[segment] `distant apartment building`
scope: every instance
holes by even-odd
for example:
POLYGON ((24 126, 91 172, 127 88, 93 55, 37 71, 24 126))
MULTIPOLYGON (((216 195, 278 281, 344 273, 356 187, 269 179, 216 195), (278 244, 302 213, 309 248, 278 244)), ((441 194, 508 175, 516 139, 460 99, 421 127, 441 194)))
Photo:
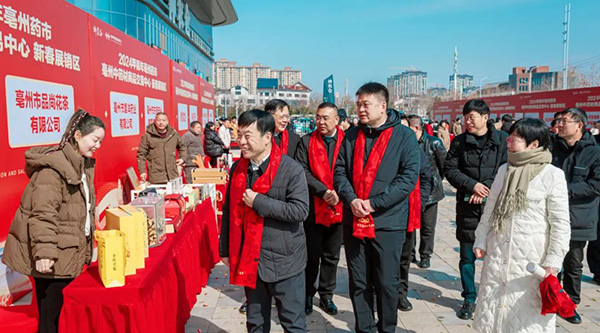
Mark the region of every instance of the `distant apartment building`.
POLYGON ((240 107, 242 111, 252 107, 260 108, 264 108, 264 105, 270 100, 276 98, 284 100, 291 106, 301 107, 309 105, 311 89, 300 81, 290 85, 280 84, 279 78, 258 78, 254 94, 244 87, 236 86, 229 89, 219 89, 215 90, 215 98, 217 105, 223 106, 228 105, 231 107, 235 106, 240 107))
MULTIPOLYGON (((467 94, 475 89, 472 75, 464 74, 458 74, 456 81, 456 90, 463 94, 467 94)), ((454 92, 455 88, 454 75, 449 75, 449 91, 454 92)))
POLYGON ((237 86, 245 87, 252 95, 256 94, 257 81, 261 78, 274 78, 279 80, 280 84, 285 85, 292 85, 302 80, 302 74, 301 70, 293 69, 290 66, 283 69, 272 69, 268 66, 261 65, 260 63, 255 63, 250 66, 238 66, 235 61, 231 61, 226 59, 220 59, 215 62, 214 67, 215 88, 220 89, 227 90, 237 86))
POLYGON ((562 72, 550 72, 548 66, 533 66, 528 69, 525 67, 513 67, 511 76, 509 74, 509 84, 511 89, 519 93, 533 91, 542 91, 560 89, 562 86, 562 72), (531 88, 529 81, 531 77, 531 88))
POLYGON ((415 70, 408 70, 392 76, 387 79, 387 86, 391 95, 397 99, 411 96, 424 95, 427 93, 427 72, 415 70))

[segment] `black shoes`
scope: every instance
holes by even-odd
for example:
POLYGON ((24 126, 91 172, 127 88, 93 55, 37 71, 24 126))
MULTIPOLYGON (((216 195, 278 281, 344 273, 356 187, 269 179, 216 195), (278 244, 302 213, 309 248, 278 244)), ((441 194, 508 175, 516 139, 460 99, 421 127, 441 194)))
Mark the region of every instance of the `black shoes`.
POLYGON ((330 299, 321 299, 319 305, 319 307, 325 311, 327 313, 331 315, 336 315, 338 312, 338 310, 336 306, 332 300, 330 299))
POLYGON ((582 321, 580 316, 577 312, 576 309, 574 312, 574 316, 566 318, 561 316, 561 318, 562 318, 568 322, 572 324, 581 324, 582 321))
POLYGON ((247 309, 248 303, 247 305, 247 300, 240 306, 239 311, 240 313, 245 314, 247 313, 247 309))
POLYGON ((412 256, 411 263, 418 264, 418 259, 417 261, 416 256, 412 256))
POLYGON ((419 261, 418 266, 419 268, 423 268, 425 269, 430 268, 430 259, 428 258, 423 258, 419 261))
POLYGON ((398 302, 398 309, 401 311, 407 312, 412 310, 413 308, 412 304, 410 302, 407 298, 408 297, 401 297, 398 302))
POLYGON ((306 297, 305 306, 305 313, 306 315, 310 315, 313 311, 313 297, 306 297))
POLYGON ((469 320, 472 318, 474 310, 475 310, 475 304, 467 301, 466 300, 463 304, 463 305, 458 314, 458 318, 465 320, 469 320))

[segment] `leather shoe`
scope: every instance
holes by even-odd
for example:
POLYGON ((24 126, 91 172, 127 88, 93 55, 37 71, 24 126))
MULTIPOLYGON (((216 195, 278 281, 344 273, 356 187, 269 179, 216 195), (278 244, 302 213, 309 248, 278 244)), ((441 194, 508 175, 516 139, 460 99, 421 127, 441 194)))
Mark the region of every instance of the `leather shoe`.
POLYGON ((574 314, 574 316, 570 317, 566 317, 566 318, 561 316, 561 318, 562 318, 568 322, 572 324, 581 324, 582 321, 580 316, 575 309, 574 314))
POLYGON ((418 264, 419 269, 420 268, 424 268, 425 269, 430 268, 430 259, 428 258, 422 258, 418 264))
POLYGON ((310 315, 313 311, 313 297, 308 297, 306 298, 305 307, 305 313, 306 315, 310 315))
POLYGON ((408 297, 401 297, 398 302, 397 308, 401 311, 407 312, 412 310, 413 308, 412 304, 410 302, 407 298, 408 297))
POLYGON ((324 310, 327 313, 331 315, 336 315, 338 312, 338 310, 336 306, 332 300, 330 299, 322 299, 319 304, 320 308, 324 310))
POLYGON ((248 307, 247 301, 243 301, 245 302, 240 306, 239 311, 240 313, 245 314, 247 313, 247 305, 248 307))
POLYGON ((472 302, 465 301, 458 314, 458 318, 465 320, 469 320, 472 318, 474 310, 475 310, 475 304, 471 303, 472 302))

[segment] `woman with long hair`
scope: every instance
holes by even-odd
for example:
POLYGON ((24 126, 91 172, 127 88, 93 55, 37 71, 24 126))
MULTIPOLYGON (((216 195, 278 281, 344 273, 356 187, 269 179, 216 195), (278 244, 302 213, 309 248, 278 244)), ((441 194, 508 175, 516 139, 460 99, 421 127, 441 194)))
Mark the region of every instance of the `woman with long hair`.
POLYGON ((39 313, 39 332, 56 332, 58 328, 58 320, 63 302, 62 290, 76 277, 81 274, 84 264, 89 264, 92 257, 92 237, 94 230, 95 193, 93 184, 95 161, 93 155, 100 147, 105 134, 105 126, 102 120, 80 109, 71 118, 59 144, 51 147, 34 147, 25 152, 26 165, 25 170, 30 180, 23 193, 20 204, 10 228, 2 259, 7 266, 34 279, 39 313))
POLYGON ((561 268, 565 256, 569 248, 570 233, 569 206, 566 178, 562 170, 551 165, 552 156, 549 150, 551 135, 545 123, 538 119, 523 119, 513 124, 507 141, 508 153, 508 163, 501 166, 493 183, 481 221, 475 232, 474 254, 478 258, 485 258, 482 271, 477 305, 474 316, 474 328, 480 332, 555 332, 555 315, 541 315, 542 303, 539 285, 541 281, 526 270, 527 263, 532 262, 544 268, 547 274, 556 275, 561 268))

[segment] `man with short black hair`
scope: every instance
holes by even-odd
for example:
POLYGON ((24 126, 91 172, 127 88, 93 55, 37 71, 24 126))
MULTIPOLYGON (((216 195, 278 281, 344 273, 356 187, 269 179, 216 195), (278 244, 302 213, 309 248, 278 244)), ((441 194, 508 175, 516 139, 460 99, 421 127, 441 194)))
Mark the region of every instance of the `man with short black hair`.
POLYGON ((501 130, 509 134, 511 126, 514 124, 514 120, 511 115, 507 114, 506 114, 502 116, 502 123, 501 130))
POLYGON ((395 332, 398 317, 397 310, 401 252, 408 220, 408 195, 415 187, 420 166, 418 145, 415 137, 411 130, 401 124, 399 112, 387 109, 389 94, 386 87, 378 83, 367 83, 357 90, 357 109, 360 120, 360 125, 349 130, 346 134, 335 166, 334 177, 334 186, 344 205, 343 228, 344 244, 350 278, 350 296, 354 311, 356 332, 395 332), (376 294, 378 322, 374 320, 374 290, 376 294))
POLYGON ((333 300, 333 295, 336 285, 336 275, 340 254, 342 238, 342 223, 343 205, 340 201, 337 193, 333 187, 333 170, 344 136, 344 132, 338 125, 339 119, 336 104, 325 102, 318 106, 315 117, 317 129, 310 134, 302 137, 296 153, 296 159, 304 168, 311 197, 309 215, 304 224, 307 240, 308 260, 305 273, 306 277, 306 293, 305 312, 308 316, 313 310, 313 297, 318 290, 320 300, 319 305, 326 313, 333 315, 337 314, 337 308, 333 300))
POLYGON ((474 311, 477 294, 475 283, 475 255, 473 251, 474 233, 479 223, 492 184, 500 166, 507 162, 507 145, 506 141, 508 134, 502 131, 497 131, 489 120, 490 110, 484 100, 474 99, 469 101, 462 107, 466 126, 466 132, 454 138, 445 159, 444 168, 444 173, 449 183, 457 189, 456 200, 456 222, 457 226, 456 235, 460 245, 460 257, 459 268, 463 290, 462 295, 464 303, 457 317, 466 320, 471 319, 474 311))
POLYGON ((300 136, 288 129, 290 122, 290 115, 288 103, 280 99, 271 99, 265 106, 265 111, 269 112, 273 117, 275 121, 275 126, 274 141, 280 148, 285 155, 294 158, 297 147, 300 141, 300 136))
POLYGON ((348 130, 351 126, 346 110, 342 109, 338 109, 339 124, 338 124, 342 129, 344 132, 348 130))
POLYGON ((415 132, 419 144, 428 158, 432 173, 433 183, 433 188, 430 195, 427 199, 421 215, 420 241, 418 266, 421 268, 430 268, 430 259, 433 253, 436 223, 437 223, 438 204, 445 196, 442 182, 443 178, 443 168, 447 152, 439 138, 429 135, 423 131, 423 122, 421 117, 417 115, 409 115, 407 118, 411 129, 415 132))
MULTIPOLYGON (((588 241, 594 241, 597 237, 597 227, 599 218, 600 190, 600 149, 590 132, 586 130, 587 114, 580 108, 569 108, 561 112, 560 117, 557 121, 558 134, 554 139, 552 150, 552 165, 560 168, 564 171, 567 181, 571 229, 571 239, 568 252, 564 259, 562 277, 564 289, 576 305, 580 303, 581 282, 583 267, 584 247, 588 241)), ((581 318, 576 311, 573 317, 563 318, 573 324, 581 324, 581 318)))
POLYGON ((305 175, 301 166, 295 161, 282 153, 278 146, 273 144, 272 136, 275 129, 275 122, 270 114, 261 110, 251 110, 243 113, 239 119, 239 141, 242 157, 231 168, 230 179, 223 207, 219 253, 223 262, 230 267, 230 284, 244 286, 247 302, 247 320, 246 327, 249 332, 270 332, 271 301, 275 299, 280 322, 285 332, 307 332, 304 310, 305 287, 304 272, 306 264, 306 241, 302 222, 307 218, 309 206, 308 190, 305 175))

